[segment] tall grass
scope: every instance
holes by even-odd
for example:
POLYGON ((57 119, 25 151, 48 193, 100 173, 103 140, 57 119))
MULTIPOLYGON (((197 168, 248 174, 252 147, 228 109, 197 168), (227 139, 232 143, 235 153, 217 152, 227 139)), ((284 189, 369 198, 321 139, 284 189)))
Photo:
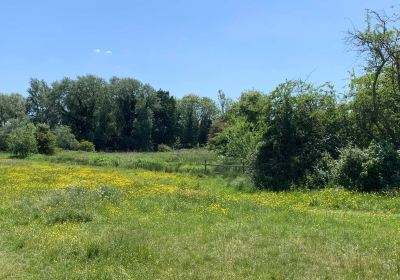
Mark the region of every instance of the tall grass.
POLYGON ((321 191, 276 193, 250 190, 245 178, 224 178, 220 176, 204 176, 135 170, 123 168, 84 166, 2 158, 0 168, 0 279, 378 279, 399 279, 400 273, 398 246, 400 242, 398 214, 400 210, 400 197, 393 195, 352 193, 341 189, 326 189, 321 191))
MULTIPOLYGON (((111 153, 99 152, 93 153, 77 151, 62 151, 53 156, 34 155, 30 159, 48 161, 58 163, 66 163, 83 165, 100 166, 120 167, 132 169, 141 169, 164 172, 173 172, 199 174, 204 173, 204 162, 222 163, 225 161, 213 152, 205 149, 192 149, 190 150, 179 150, 168 152, 141 152, 119 153, 111 153)), ((207 166, 207 172, 211 174, 221 174, 235 176, 240 170, 222 166, 207 166)))

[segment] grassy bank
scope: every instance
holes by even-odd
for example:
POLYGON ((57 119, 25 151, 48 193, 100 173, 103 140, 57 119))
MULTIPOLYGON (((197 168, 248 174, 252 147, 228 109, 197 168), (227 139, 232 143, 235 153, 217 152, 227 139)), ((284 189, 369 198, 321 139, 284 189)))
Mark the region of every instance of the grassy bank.
POLYGON ((98 167, 50 163, 42 161, 1 159, 0 166, 0 279, 272 279, 311 279, 320 278, 335 279, 374 278, 395 279, 400 277, 400 256, 397 249, 400 242, 399 229, 400 198, 388 195, 350 193, 339 189, 327 189, 322 191, 281 193, 263 192, 243 192, 238 190, 236 179, 107 167, 98 167))

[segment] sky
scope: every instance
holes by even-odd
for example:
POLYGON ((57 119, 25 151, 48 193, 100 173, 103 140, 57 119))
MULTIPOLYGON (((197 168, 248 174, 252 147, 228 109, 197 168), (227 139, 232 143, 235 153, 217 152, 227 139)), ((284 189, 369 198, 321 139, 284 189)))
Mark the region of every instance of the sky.
POLYGON ((67 77, 74 78, 79 75, 92 74, 108 79, 113 76, 135 78, 158 89, 168 90, 177 98, 189 93, 216 98, 219 88, 231 97, 236 99, 243 90, 254 89, 268 92, 287 79, 305 79, 316 84, 331 81, 340 93, 349 81, 349 71, 356 69, 363 63, 345 42, 346 32, 354 26, 360 29, 364 27, 365 9, 390 10, 391 5, 397 5, 396 1, 380 0, 291 0, 196 0, 130 0, 96 1, 88 0, 48 1, 0 0, 0 93, 18 92, 25 95, 31 78, 43 79, 49 83, 67 77))

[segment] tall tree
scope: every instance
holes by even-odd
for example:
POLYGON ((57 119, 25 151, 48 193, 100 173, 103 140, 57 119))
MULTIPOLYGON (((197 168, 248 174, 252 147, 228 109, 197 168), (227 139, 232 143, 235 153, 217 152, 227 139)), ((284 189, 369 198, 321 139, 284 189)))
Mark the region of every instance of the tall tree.
POLYGON ((382 103, 382 99, 390 95, 395 103, 399 105, 400 93, 400 30, 398 29, 399 17, 397 14, 388 15, 384 13, 380 13, 371 10, 367 10, 366 19, 366 26, 364 30, 355 29, 349 32, 348 40, 349 44, 365 58, 366 62, 365 69, 369 79, 364 81, 363 85, 369 100, 369 112, 365 121, 370 123, 382 138, 387 138, 397 146, 400 146, 400 131, 397 125, 393 126, 393 123, 391 119, 393 111, 389 109, 382 103), (382 95, 381 87, 385 87, 385 93, 382 95))
POLYGON ((138 100, 135 107, 135 119, 133 125, 133 135, 135 142, 136 149, 141 150, 147 151, 153 148, 152 138, 153 116, 153 107, 156 103, 156 98, 154 89, 148 85, 144 85, 139 94, 137 100, 138 100))
POLYGON ((25 117, 26 115, 26 99, 21 95, 16 93, 8 94, 10 95, 2 94, 0 92, 0 127, 5 125, 6 123, 12 119, 21 119, 25 117))
POLYGON ((27 104, 28 114, 31 120, 35 123, 46 123, 52 127, 59 125, 61 121, 59 112, 57 110, 57 96, 53 94, 52 88, 43 80, 31 79, 30 83, 30 87, 28 89, 28 93, 27 104))
POLYGON ((231 98, 227 97, 223 90, 218 90, 218 100, 220 112, 223 117, 233 104, 233 100, 231 98))
POLYGON ((117 140, 117 144, 120 150, 134 150, 135 141, 133 135, 133 127, 136 115, 136 108, 137 98, 143 86, 141 82, 137 80, 128 78, 124 79, 114 77, 110 80, 110 84, 109 86, 112 97, 116 105, 116 121, 118 138, 117 140))
POLYGON ((94 139, 94 143, 97 149, 104 150, 115 150, 117 147, 116 139, 117 141, 116 111, 116 107, 111 95, 108 90, 99 92, 97 99, 97 109, 95 115, 96 121, 96 125, 94 139))
POLYGON ((199 123, 199 135, 198 140, 200 145, 203 145, 207 144, 208 138, 209 130, 213 122, 217 117, 219 114, 219 112, 215 102, 211 99, 207 97, 202 97, 200 100, 199 112, 199 116, 200 120, 199 123))
POLYGON ((72 86, 65 99, 66 115, 66 119, 67 123, 71 128, 73 132, 79 140, 88 140, 93 142, 94 140, 97 122, 97 113, 100 103, 101 97, 107 89, 106 82, 102 79, 92 75, 78 77, 77 80, 71 82, 72 86))
POLYGON ((339 139, 343 139, 341 118, 336 116, 343 111, 338 110, 335 93, 329 84, 318 87, 299 81, 288 81, 278 86, 268 97, 270 101, 264 116, 265 128, 261 144, 258 150, 254 162, 253 179, 261 186, 273 189, 288 189, 292 183, 302 183, 307 172, 311 172, 318 161, 327 153, 334 155, 345 141, 335 141, 339 139))
POLYGON ((190 94, 185 96, 180 100, 178 104, 178 109, 180 117, 180 123, 182 131, 182 143, 186 146, 191 147, 198 144, 203 144, 207 143, 208 137, 208 132, 213 120, 215 120, 218 115, 218 109, 214 101, 207 97, 200 98, 198 95, 190 94))
POLYGON ((177 107, 175 98, 167 91, 159 90, 156 93, 158 103, 154 108, 153 121, 153 132, 152 136, 154 145, 163 144, 172 145, 174 144, 176 135, 178 130, 177 123, 177 107))

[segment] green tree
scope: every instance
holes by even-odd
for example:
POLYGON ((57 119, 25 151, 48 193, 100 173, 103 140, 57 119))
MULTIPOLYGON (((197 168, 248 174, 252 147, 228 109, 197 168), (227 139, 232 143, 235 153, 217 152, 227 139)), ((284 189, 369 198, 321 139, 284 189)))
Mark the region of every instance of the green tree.
POLYGON ((95 145, 91 142, 86 140, 82 140, 79 144, 78 146, 78 150, 88 152, 95 152, 95 145))
POLYGON ((57 147, 58 147, 65 150, 77 150, 78 148, 79 143, 71 131, 71 130, 68 126, 64 126, 62 125, 55 128, 54 133, 56 137, 56 143, 57 147))
POLYGON ((187 147, 192 147, 198 144, 206 144, 208 139, 208 133, 211 125, 218 115, 218 109, 214 101, 209 98, 205 97, 202 98, 198 96, 193 94, 189 94, 180 99, 178 103, 179 120, 181 131, 182 144, 187 147))
POLYGON ((8 95, 6 94, 0 94, 0 127, 6 125, 6 123, 12 119, 23 119, 26 115, 26 99, 22 96, 21 95, 16 93, 13 93, 8 95))
POLYGON ((167 91, 164 91, 160 89, 156 93, 158 101, 154 109, 153 116, 153 127, 152 138, 155 145, 164 144, 173 145, 178 132, 177 106, 175 98, 167 91))
POLYGON ((30 83, 30 87, 28 88, 27 109, 29 118, 35 123, 46 123, 52 127, 54 127, 61 122, 61 115, 58 110, 59 108, 58 103, 59 103, 57 95, 53 94, 53 89, 43 80, 31 79, 30 83))
POLYGON ((312 170, 325 153, 334 153, 340 148, 341 142, 334 140, 342 138, 339 120, 336 99, 331 85, 325 85, 321 87, 316 87, 311 84, 307 84, 301 81, 289 81, 278 86, 270 95, 270 104, 265 117, 266 129, 253 163, 253 178, 259 186, 276 190, 287 189, 292 184, 302 183, 306 174, 312 170))
POLYGON ((153 126, 152 119, 153 121, 152 114, 152 110, 146 105, 146 101, 144 98, 140 98, 137 104, 136 109, 136 117, 133 124, 133 136, 135 140, 135 146, 138 150, 142 150, 147 151, 153 149, 152 136, 152 124, 153 126))
POLYGON ((115 150, 117 147, 117 134, 118 132, 116 120, 116 105, 111 95, 108 90, 100 92, 97 97, 97 108, 95 114, 96 122, 94 136, 94 143, 97 149, 101 150, 105 150, 110 149, 115 150))
POLYGON ((66 113, 65 118, 66 124, 70 126, 74 134, 78 140, 86 139, 93 142, 98 122, 98 112, 101 102, 99 102, 107 89, 106 82, 102 79, 92 75, 78 77, 76 81, 69 81, 70 85, 70 89, 65 97, 64 101, 66 113))
POLYGON ((7 146, 9 151, 15 156, 21 158, 25 158, 31 154, 37 152, 36 140, 35 135, 36 128, 33 124, 29 122, 24 121, 20 123, 16 127, 11 130, 7 137, 7 146))
POLYGON ((114 77, 110 80, 110 84, 109 86, 112 97, 116 105, 116 111, 115 118, 116 116, 117 138, 117 145, 120 150, 135 150, 135 140, 133 134, 133 127, 136 116, 136 109, 137 97, 142 89, 143 85, 140 81, 133 79, 122 79, 114 77))
POLYGON ((356 91, 356 97, 361 97, 356 100, 355 108, 359 110, 357 118, 363 117, 364 120, 358 123, 370 134, 369 138, 375 138, 375 134, 379 139, 387 139, 398 147, 400 144, 400 138, 398 117, 399 113, 398 107, 400 103, 400 31, 398 28, 399 18, 397 14, 388 15, 385 13, 380 13, 371 10, 367 10, 366 17, 366 26, 364 30, 355 29, 349 32, 348 40, 349 44, 365 58, 366 62, 365 70, 366 74, 364 77, 354 80, 352 85, 356 91))
POLYGON ((214 150, 219 154, 238 161, 243 164, 248 165, 253 157, 255 152, 257 151, 257 147, 261 140, 261 136, 262 136, 260 131, 254 131, 251 126, 244 119, 237 118, 232 124, 228 126, 222 131, 216 134, 215 137, 210 140, 210 147, 214 150))
POLYGON ((231 98, 227 97, 225 93, 221 90, 218 90, 218 98, 219 108, 221 115, 223 117, 233 104, 233 100, 231 98))
POLYGON ((200 145, 204 145, 207 144, 208 140, 208 136, 210 128, 214 120, 216 119, 220 112, 219 112, 215 102, 211 99, 207 97, 203 97, 200 99, 199 110, 199 132, 198 141, 200 145))
POLYGON ((56 143, 56 136, 50 131, 50 127, 46 124, 37 124, 36 126, 36 130, 35 135, 36 139, 37 151, 41 154, 49 155, 53 155, 55 153, 56 143))

